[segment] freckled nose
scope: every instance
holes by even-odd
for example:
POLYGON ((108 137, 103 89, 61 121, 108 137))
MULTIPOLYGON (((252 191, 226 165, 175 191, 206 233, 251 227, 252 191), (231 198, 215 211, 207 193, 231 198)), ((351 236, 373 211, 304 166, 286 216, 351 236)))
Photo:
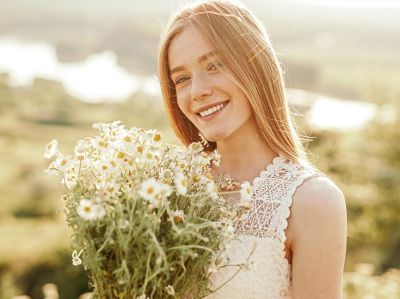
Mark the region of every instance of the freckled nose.
POLYGON ((212 94, 212 87, 210 83, 209 79, 206 75, 202 74, 198 74, 198 75, 192 77, 192 86, 191 90, 192 100, 201 100, 208 96, 212 94))

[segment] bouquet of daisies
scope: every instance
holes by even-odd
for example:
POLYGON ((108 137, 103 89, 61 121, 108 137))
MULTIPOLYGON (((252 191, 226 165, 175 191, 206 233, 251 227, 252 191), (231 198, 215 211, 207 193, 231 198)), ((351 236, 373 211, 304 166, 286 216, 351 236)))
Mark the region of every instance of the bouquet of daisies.
MULTIPOLYGON (((209 288, 210 274, 228 265, 229 259, 220 259, 227 245, 235 237, 233 225, 246 205, 231 205, 219 193, 219 182, 214 181, 210 173, 211 162, 218 165, 220 157, 217 151, 210 153, 203 151, 205 142, 192 143, 187 149, 161 142, 161 135, 158 131, 135 128, 127 129, 119 121, 108 124, 98 123, 92 126, 99 131, 99 136, 78 140, 73 155, 65 156, 58 150, 57 140, 50 141, 45 150, 45 157, 53 160, 46 171, 49 175, 60 175, 66 191, 64 196, 66 221, 73 231, 73 245, 75 250, 72 255, 73 265, 83 265, 88 275, 94 298, 201 298, 212 292, 209 288)), ((241 191, 243 200, 249 200, 251 191, 246 184, 241 191)), ((247 267, 245 262, 237 267, 247 267)))

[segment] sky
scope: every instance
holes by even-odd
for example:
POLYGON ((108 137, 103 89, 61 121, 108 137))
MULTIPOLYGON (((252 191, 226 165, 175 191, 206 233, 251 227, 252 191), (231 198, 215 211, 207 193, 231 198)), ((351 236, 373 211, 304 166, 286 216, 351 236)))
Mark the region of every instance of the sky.
POLYGON ((293 2, 297 2, 309 4, 314 4, 324 6, 328 6, 346 8, 357 8, 376 9, 383 8, 400 9, 400 1, 396 0, 292 0, 293 2))

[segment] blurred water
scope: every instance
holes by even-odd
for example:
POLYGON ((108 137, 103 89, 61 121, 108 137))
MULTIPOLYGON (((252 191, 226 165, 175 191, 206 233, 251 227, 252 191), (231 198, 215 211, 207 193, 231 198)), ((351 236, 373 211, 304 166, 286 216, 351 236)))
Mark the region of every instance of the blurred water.
MULTIPOLYGON (((27 42, 12 38, 0 38, 0 71, 9 75, 9 87, 30 86, 36 78, 41 78, 58 81, 62 83, 67 93, 72 96, 87 102, 115 101, 123 101, 136 92, 140 91, 157 96, 161 101, 161 96, 157 78, 153 76, 146 77, 132 74, 118 64, 116 54, 112 51, 91 54, 83 61, 75 63, 61 63, 58 58, 54 46, 48 43, 38 42, 27 42)), ((376 112, 375 105, 358 101, 345 100, 328 97, 300 89, 294 90, 288 89, 288 99, 291 104, 299 107, 303 107, 305 116, 310 125, 316 128, 336 130, 357 130, 365 126, 374 116, 376 112)))
MULTIPOLYGON (((339 99, 299 89, 289 89, 287 92, 288 99, 291 104, 301 108, 305 111, 304 114, 308 122, 313 128, 342 131, 351 130, 357 130, 361 129, 373 119, 377 113, 377 109, 375 104, 347 99, 339 99)), ((387 117, 389 118, 394 119, 393 117, 387 117)))
POLYGON ((13 38, 0 38, 0 72, 9 74, 9 86, 14 87, 28 86, 32 84, 35 78, 40 78, 58 81, 62 83, 67 93, 76 98, 89 102, 100 102, 105 100, 118 101, 122 101, 126 99, 135 92, 142 90, 151 94, 158 94, 158 81, 153 77, 144 77, 131 74, 118 64, 116 54, 112 51, 91 54, 84 61, 76 63, 62 63, 58 60, 55 48, 51 44, 40 42, 26 42, 13 38))

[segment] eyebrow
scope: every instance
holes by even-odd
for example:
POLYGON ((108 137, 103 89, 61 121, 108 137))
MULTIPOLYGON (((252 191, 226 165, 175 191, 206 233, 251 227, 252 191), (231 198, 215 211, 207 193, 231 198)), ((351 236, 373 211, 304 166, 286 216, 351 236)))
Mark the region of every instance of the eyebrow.
MULTIPOLYGON (((217 53, 217 51, 213 50, 215 51, 211 51, 203 55, 198 58, 198 62, 201 63, 211 57, 216 55, 217 53)), ((170 71, 170 76, 171 78, 173 74, 180 71, 184 70, 184 67, 182 66, 178 66, 174 68, 170 71)))

